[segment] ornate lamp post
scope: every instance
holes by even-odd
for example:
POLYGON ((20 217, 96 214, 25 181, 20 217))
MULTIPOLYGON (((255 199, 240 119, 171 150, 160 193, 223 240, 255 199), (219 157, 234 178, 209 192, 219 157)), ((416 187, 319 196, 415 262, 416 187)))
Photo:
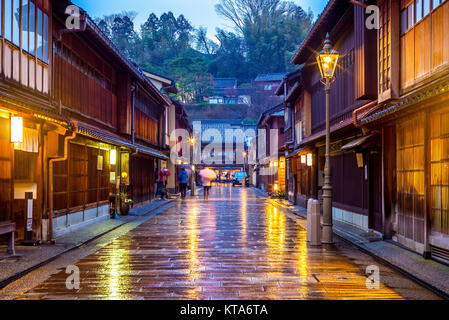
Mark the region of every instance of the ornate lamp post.
POLYGON ((192 172, 191 179, 191 196, 195 196, 196 194, 196 185, 195 180, 196 176, 195 171, 196 168, 194 162, 194 156, 193 154, 194 150, 195 140, 196 139, 192 138, 190 140, 190 148, 191 168, 192 172))
POLYGON ((325 85, 326 101, 326 144, 325 167, 324 171, 325 175, 323 190, 323 243, 328 244, 333 244, 333 229, 332 206, 332 190, 331 179, 330 156, 330 95, 331 85, 335 79, 334 75, 339 57, 339 53, 332 49, 332 44, 327 33, 323 49, 317 56, 317 60, 320 71, 322 77, 321 82, 325 85))

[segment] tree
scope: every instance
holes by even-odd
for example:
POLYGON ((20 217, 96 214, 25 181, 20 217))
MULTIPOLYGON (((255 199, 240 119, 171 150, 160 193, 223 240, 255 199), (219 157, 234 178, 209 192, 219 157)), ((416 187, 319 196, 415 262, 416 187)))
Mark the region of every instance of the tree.
POLYGON ((286 57, 286 52, 292 52, 304 38, 312 23, 313 17, 312 13, 307 13, 300 7, 291 2, 279 0, 220 0, 220 3, 216 5, 216 12, 221 15, 234 24, 238 34, 244 39, 246 49, 245 55, 249 68, 249 74, 253 76, 259 73, 284 72, 290 68, 289 57, 286 57))
POLYGON ((203 27, 198 27, 200 28, 196 30, 194 38, 196 46, 196 49, 201 52, 208 55, 212 55, 215 54, 218 48, 217 44, 211 40, 207 37, 207 28, 203 27))
POLYGON ((259 22, 260 17, 263 16, 270 18, 285 14, 289 14, 296 7, 294 3, 280 0, 220 0, 220 3, 215 6, 217 13, 234 24, 235 28, 242 34, 244 34, 244 29, 248 24, 253 25, 259 22))
POLYGON ((216 56, 214 61, 210 63, 209 70, 215 77, 234 77, 239 79, 244 82, 249 80, 251 76, 245 56, 245 50, 244 39, 234 33, 225 31, 217 28, 217 34, 216 36, 219 41, 219 47, 217 50, 216 56))
POLYGON ((136 41, 136 35, 134 29, 134 25, 131 19, 127 16, 121 17, 117 16, 114 20, 112 24, 111 32, 111 36, 112 40, 119 50, 132 59, 134 57, 136 52, 132 49, 136 41))
POLYGON ((168 69, 169 73, 176 81, 178 88, 178 95, 175 96, 184 103, 201 103, 204 96, 208 95, 210 92, 212 84, 212 77, 207 70, 207 63, 199 53, 193 50, 188 50, 183 52, 180 56, 168 62, 168 69))

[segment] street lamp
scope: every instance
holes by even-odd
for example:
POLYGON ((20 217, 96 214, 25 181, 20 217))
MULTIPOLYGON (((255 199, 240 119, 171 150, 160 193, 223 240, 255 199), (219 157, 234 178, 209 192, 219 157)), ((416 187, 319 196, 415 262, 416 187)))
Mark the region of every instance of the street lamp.
POLYGON ((190 149, 191 167, 192 171, 191 178, 191 196, 195 196, 196 195, 195 174, 195 169, 193 152, 194 152, 195 138, 190 138, 189 143, 190 141, 190 149))
POLYGON ((245 150, 243 153, 243 162, 244 160, 243 169, 244 167, 243 172, 244 170, 243 174, 243 178, 242 187, 246 187, 246 161, 247 153, 245 150))
POLYGON ((325 167, 324 171, 325 175, 323 190, 323 243, 328 244, 333 244, 333 230, 332 207, 332 190, 331 179, 330 156, 330 88, 335 79, 334 75, 339 57, 339 53, 332 49, 332 44, 327 33, 323 49, 317 57, 318 64, 322 78, 321 81, 325 86, 326 100, 326 144, 325 167))

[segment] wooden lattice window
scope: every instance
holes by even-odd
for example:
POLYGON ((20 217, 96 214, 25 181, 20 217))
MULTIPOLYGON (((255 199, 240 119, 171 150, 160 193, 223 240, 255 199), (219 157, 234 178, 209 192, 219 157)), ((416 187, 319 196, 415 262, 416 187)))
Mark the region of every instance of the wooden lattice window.
POLYGON ((62 162, 56 162, 54 165, 54 209, 63 213, 68 209, 73 210, 73 209, 80 210, 84 207, 97 203, 107 201, 109 197, 109 176, 110 172, 109 157, 109 152, 105 150, 90 147, 73 143, 69 144, 69 160, 62 162), (98 165, 101 161, 101 166, 98 165))
POLYGON ((425 176, 424 171, 425 167, 424 154, 424 116, 421 114, 414 118, 398 124, 397 129, 397 212, 398 234, 419 243, 424 243, 424 223, 425 201, 425 176))
POLYGON ((390 0, 385 0, 380 2, 379 0, 380 12, 379 47, 379 92, 385 92, 391 88, 391 4, 390 0))
POLYGON ((158 122, 137 108, 135 111, 135 131, 138 136, 156 145, 158 144, 158 122))
POLYGON ((447 234, 449 234, 449 110, 444 113, 437 113, 432 115, 430 120, 431 155, 431 230, 437 232, 447 234))

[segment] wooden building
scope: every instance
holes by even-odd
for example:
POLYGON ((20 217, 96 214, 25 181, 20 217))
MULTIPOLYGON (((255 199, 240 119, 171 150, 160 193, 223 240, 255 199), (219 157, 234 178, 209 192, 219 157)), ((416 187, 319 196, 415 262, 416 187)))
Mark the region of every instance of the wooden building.
POLYGON ((276 94, 284 95, 285 113, 285 144, 287 163, 287 195, 290 200, 303 205, 311 198, 322 200, 322 188, 324 184, 325 144, 325 93, 316 59, 316 53, 322 50, 326 34, 329 33, 335 50, 339 51, 340 57, 331 91, 330 123, 331 127, 331 163, 333 194, 333 216, 335 220, 347 223, 366 231, 371 230, 382 232, 381 191, 381 163, 380 153, 381 141, 379 135, 371 134, 366 139, 363 132, 353 120, 353 112, 358 109, 371 110, 375 108, 377 96, 377 81, 376 64, 377 40, 377 30, 368 30, 365 26, 365 16, 364 9, 342 0, 330 0, 326 7, 293 57, 292 63, 298 65, 298 70, 286 75, 276 94))
POLYGON ((33 192, 32 240, 47 240, 90 222, 109 217, 110 193, 116 193, 121 186, 137 204, 151 200, 156 159, 169 159, 164 153, 164 120, 168 101, 140 70, 127 60, 102 33, 86 13, 81 10, 80 29, 67 29, 66 22, 67 18, 66 9, 72 3, 68 1, 32 0, 1 0, 1 73, 0 78, 1 140, 3 155, 0 161, 1 207, 8 209, 1 212, 0 221, 9 220, 16 222, 16 233, 19 240, 24 238, 26 225, 25 192, 33 192))
POLYGON ((449 35, 449 1, 434 0, 404 1, 383 0, 378 2, 381 14, 380 21, 378 59, 379 63, 378 76, 379 103, 375 111, 363 116, 358 116, 358 123, 368 130, 381 131, 383 151, 382 155, 383 231, 386 236, 425 256, 448 262, 449 258, 449 35))
POLYGON ((265 111, 261 116, 257 124, 257 130, 265 130, 265 134, 259 135, 257 137, 258 154, 257 155, 257 174, 256 183, 257 187, 270 193, 275 192, 285 191, 285 155, 282 147, 284 144, 284 106, 282 103, 265 111))
MULTIPOLYGON (((173 178, 175 182, 173 191, 176 193, 180 193, 178 175, 181 170, 181 168, 185 168, 189 174, 189 179, 193 178, 192 177, 192 165, 191 146, 191 142, 193 142, 193 129, 189 122, 187 114, 184 107, 181 103, 177 101, 173 101, 175 108, 175 128, 178 130, 184 130, 186 135, 183 137, 178 137, 175 148, 178 156, 176 162, 174 165, 173 178), (189 138, 189 141, 182 141, 182 139, 186 139, 189 138), (185 148, 189 148, 189 150, 185 150, 185 148)), ((190 188, 191 184, 189 181, 188 185, 190 188)))

